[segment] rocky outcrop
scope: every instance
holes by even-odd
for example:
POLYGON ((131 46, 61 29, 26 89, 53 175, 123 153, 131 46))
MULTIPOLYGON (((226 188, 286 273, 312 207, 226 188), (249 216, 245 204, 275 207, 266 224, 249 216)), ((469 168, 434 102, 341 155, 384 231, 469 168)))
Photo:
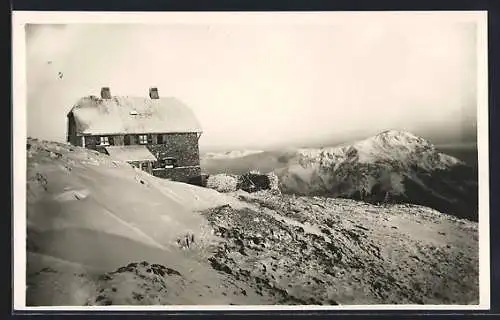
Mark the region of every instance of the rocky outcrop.
POLYGON ((238 184, 237 189, 246 191, 247 192, 255 192, 263 190, 268 190, 271 188, 271 184, 270 180, 268 176, 264 174, 254 173, 250 172, 239 176, 238 184))
POLYGON ((170 285, 176 287, 183 284, 184 280, 180 272, 174 269, 158 264, 151 264, 146 261, 136 263, 131 263, 112 272, 106 273, 99 276, 97 283, 99 288, 98 293, 92 300, 87 303, 90 305, 140 305, 163 304, 168 304, 167 293, 170 289, 170 285))
POLYGON ((351 200, 273 195, 263 192, 239 197, 251 205, 258 204, 255 208, 235 209, 225 206, 204 212, 213 227, 215 235, 221 238, 217 251, 209 260, 213 268, 233 278, 243 280, 253 286, 261 295, 275 295, 279 304, 322 304, 326 305, 358 303, 375 304, 466 304, 478 300, 478 271, 477 242, 475 224, 454 218, 423 207, 404 205, 385 206, 376 207, 351 200), (454 241, 452 233, 461 237, 467 237, 471 242, 463 245, 454 241))

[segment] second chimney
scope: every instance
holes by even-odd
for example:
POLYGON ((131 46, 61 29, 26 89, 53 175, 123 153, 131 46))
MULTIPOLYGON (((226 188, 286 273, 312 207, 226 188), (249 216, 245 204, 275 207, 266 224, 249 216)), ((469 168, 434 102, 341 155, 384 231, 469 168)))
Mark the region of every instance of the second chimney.
POLYGON ((101 98, 104 99, 111 99, 111 97, 110 88, 108 87, 103 87, 101 90, 101 98))
POLYGON ((149 89, 149 95, 151 99, 159 99, 158 89, 155 87, 153 87, 149 89))

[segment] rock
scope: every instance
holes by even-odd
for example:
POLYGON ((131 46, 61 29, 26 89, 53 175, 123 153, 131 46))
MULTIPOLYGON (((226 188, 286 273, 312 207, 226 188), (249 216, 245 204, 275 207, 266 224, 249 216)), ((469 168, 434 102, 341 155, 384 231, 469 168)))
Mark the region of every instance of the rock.
POLYGON ((209 176, 208 174, 202 174, 197 176, 191 177, 188 181, 188 183, 194 185, 205 187, 207 187, 209 176))
POLYGON ((168 292, 169 286, 174 285, 178 286, 179 281, 183 281, 183 276, 179 271, 159 264, 144 261, 130 263, 126 266, 121 267, 112 272, 105 273, 100 275, 96 284, 98 293, 99 293, 94 300, 89 303, 92 305, 132 305, 137 304, 141 305, 162 304, 168 304, 168 297, 164 294, 168 292))
POLYGON ((264 174, 248 173, 247 174, 241 175, 238 180, 237 189, 243 190, 247 192, 255 192, 263 190, 267 190, 271 189, 271 185, 269 177, 264 174))

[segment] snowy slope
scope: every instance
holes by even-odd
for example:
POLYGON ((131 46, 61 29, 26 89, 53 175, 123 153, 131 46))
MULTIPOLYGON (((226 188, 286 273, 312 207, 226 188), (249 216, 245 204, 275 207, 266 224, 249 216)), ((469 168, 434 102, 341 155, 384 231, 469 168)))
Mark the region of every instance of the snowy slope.
MULTIPOLYGON (((209 303, 226 304, 235 299, 223 294, 222 289, 206 289, 204 285, 215 288, 235 286, 227 283, 206 262, 202 255, 193 252, 206 250, 213 237, 205 219, 195 211, 225 204, 240 206, 238 201, 210 189, 158 179, 99 153, 59 143, 28 140, 27 200, 28 266, 28 302, 35 304, 80 304, 83 300, 95 298, 95 282, 91 279, 104 272, 109 272, 132 262, 146 261, 160 264, 179 270, 187 280, 195 284, 176 288, 184 293, 176 295, 178 303, 194 303, 200 294, 212 298, 203 300, 209 303), (183 241, 187 237, 193 240, 188 254, 183 241), (71 298, 67 293, 80 288, 81 295, 71 298)), ((255 301, 264 303, 261 298, 255 301)))
POLYGON ((447 213, 469 218, 473 220, 477 219, 477 179, 474 171, 463 162, 451 156, 438 152, 431 143, 408 132, 389 130, 351 145, 339 147, 318 149, 300 149, 286 167, 277 170, 283 192, 291 193, 348 197, 370 201, 383 201, 388 197, 393 200, 426 205, 447 213))
POLYGON ((478 295, 478 262, 477 223, 459 219, 422 206, 408 205, 377 206, 353 200, 318 197, 302 197, 286 195, 274 195, 263 191, 250 194, 241 193, 238 197, 252 205, 248 208, 236 209, 226 206, 208 210, 207 217, 225 243, 211 259, 214 266, 234 278, 255 282, 263 294, 270 291, 288 301, 303 304, 443 304, 476 304, 478 295))
POLYGON ((104 155, 73 147, 63 145, 43 144, 33 144, 28 154, 28 207, 28 223, 34 225, 38 230, 57 229, 69 227, 88 227, 94 230, 104 231, 159 247, 168 247, 174 239, 184 232, 197 232, 189 226, 202 225, 203 220, 191 210, 201 209, 226 203, 231 200, 214 191, 185 184, 180 184, 155 178, 131 167, 127 164, 118 162, 104 155), (88 219, 89 211, 96 219, 88 219), (76 151, 69 152, 70 148, 76 151))
POLYGON ((226 194, 203 188, 156 178, 96 152, 63 144, 29 139, 28 143, 27 198, 27 305, 128 305, 167 304, 226 305, 299 304, 478 303, 478 260, 477 223, 460 219, 418 206, 378 206, 352 200, 276 195, 269 193, 248 194, 242 191, 226 194))

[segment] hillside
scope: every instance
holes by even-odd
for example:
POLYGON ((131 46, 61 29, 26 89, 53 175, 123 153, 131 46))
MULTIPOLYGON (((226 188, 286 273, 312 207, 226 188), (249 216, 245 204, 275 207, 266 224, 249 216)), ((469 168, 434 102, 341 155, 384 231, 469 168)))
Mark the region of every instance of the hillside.
POLYGON ((27 305, 210 304, 214 305, 297 304, 428 304, 478 304, 478 258, 477 223, 459 219, 425 207, 409 205, 378 206, 353 200, 275 195, 265 192, 249 194, 244 192, 222 194, 213 190, 159 179, 98 153, 69 145, 29 139, 27 143, 27 305))
POLYGON ((477 221, 478 217, 478 189, 476 172, 462 161, 440 152, 429 142, 408 132, 387 131, 345 147, 325 149, 299 150, 295 162, 291 163, 285 168, 277 171, 284 192, 297 193, 309 195, 324 195, 357 199, 372 202, 392 201, 419 204, 434 208, 442 212, 477 221))
POLYGON ((282 192, 290 194, 313 195, 348 198, 375 203, 388 201, 392 202, 418 204, 431 207, 442 212, 477 221, 478 217, 478 204, 477 167, 470 166, 463 161, 442 152, 429 142, 408 132, 389 130, 372 137, 350 144, 336 147, 289 150, 285 152, 268 152, 236 158, 219 159, 218 162, 207 159, 202 160, 203 169, 210 173, 218 173, 225 170, 229 173, 237 174, 256 169, 265 172, 273 171, 278 175, 282 192))
MULTIPOLYGON (((212 238, 207 221, 194 211, 228 203, 238 204, 231 199, 214 191, 154 178, 125 164, 111 159, 107 156, 80 148, 60 144, 30 140, 28 144, 27 211, 28 288, 27 293, 28 304, 77 304, 98 304, 99 291, 110 286, 102 279, 108 273, 134 262, 157 263, 178 271, 186 285, 178 283, 176 278, 166 280, 168 285, 176 287, 177 293, 158 298, 159 292, 153 297, 139 301, 130 301, 132 294, 114 298, 113 303, 151 304, 159 299, 161 303, 196 303, 201 299, 211 304, 227 304, 239 298, 223 295, 224 291, 239 291, 240 285, 228 282, 207 264, 202 256, 182 249, 178 244, 193 236, 196 246, 202 246, 212 238)), ((145 293, 140 284, 148 281, 133 273, 128 277, 135 277, 136 282, 117 283, 119 289, 145 293)), ((263 298, 241 296, 248 300, 264 304, 263 298)), ((246 284, 240 283, 243 290, 251 291, 246 284)))

